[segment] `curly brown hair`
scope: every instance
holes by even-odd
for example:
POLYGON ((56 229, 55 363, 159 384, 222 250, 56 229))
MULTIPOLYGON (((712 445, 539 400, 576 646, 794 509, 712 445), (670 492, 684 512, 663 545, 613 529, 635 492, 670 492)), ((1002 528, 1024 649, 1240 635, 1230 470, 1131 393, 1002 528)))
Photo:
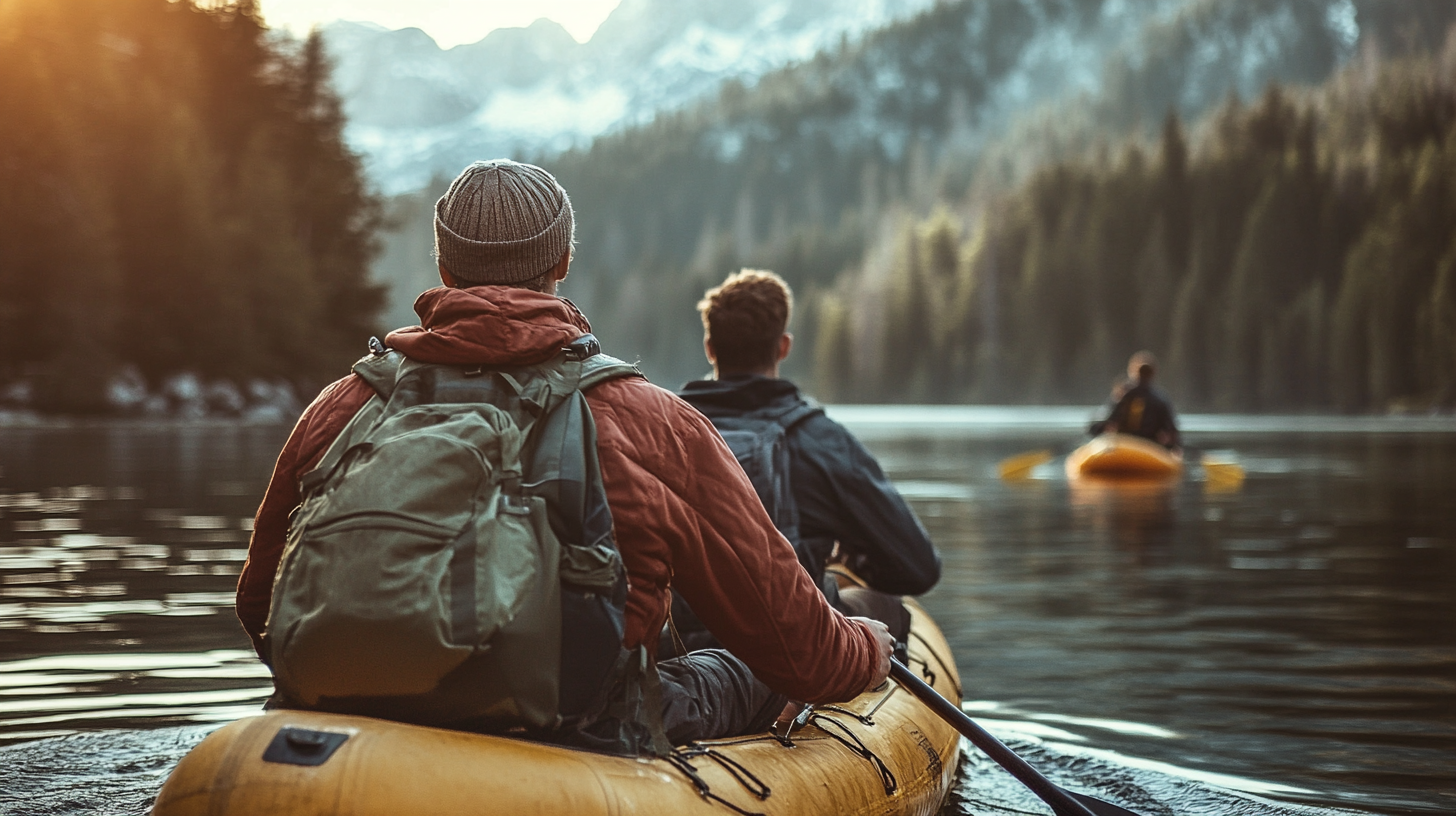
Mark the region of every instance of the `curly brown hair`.
POLYGON ((785 333, 792 311, 793 294, 783 279, 772 271, 745 269, 731 275, 720 285, 707 291, 697 307, 702 317, 707 340, 711 343, 720 370, 737 371, 752 371, 770 366, 777 362, 778 339, 785 333))

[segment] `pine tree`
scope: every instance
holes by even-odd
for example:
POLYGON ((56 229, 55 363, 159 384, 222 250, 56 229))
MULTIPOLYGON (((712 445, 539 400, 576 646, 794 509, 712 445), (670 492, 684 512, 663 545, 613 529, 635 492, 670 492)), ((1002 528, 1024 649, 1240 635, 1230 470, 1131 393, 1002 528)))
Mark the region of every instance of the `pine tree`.
POLYGON ((1188 171, 1188 147, 1181 121, 1171 109, 1165 119, 1162 130, 1160 155, 1158 201, 1163 221, 1165 252, 1170 271, 1176 277, 1181 277, 1187 270, 1192 233, 1192 212, 1191 183, 1188 171))
POLYGON ((31 381, 42 408, 91 411, 104 409, 108 380, 122 367, 136 367, 155 382, 184 370, 209 378, 285 377, 315 382, 334 375, 362 350, 381 301, 379 290, 367 280, 379 205, 366 188, 358 160, 342 143, 343 119, 318 37, 296 47, 266 34, 252 0, 205 4, 164 0, 14 0, 0 6, 0 173, 0 365, 0 382, 31 381))

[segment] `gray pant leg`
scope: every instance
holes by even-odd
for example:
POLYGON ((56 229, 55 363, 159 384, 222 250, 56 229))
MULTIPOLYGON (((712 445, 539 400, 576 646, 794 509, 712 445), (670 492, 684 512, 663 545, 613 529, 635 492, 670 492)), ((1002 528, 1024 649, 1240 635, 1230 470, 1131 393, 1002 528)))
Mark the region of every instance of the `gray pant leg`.
POLYGON ((774 692, 756 678, 743 662, 724 649, 709 649, 658 662, 664 710, 663 723, 668 739, 676 746, 693 741, 735 736, 763 731, 769 727, 787 702, 787 698, 774 692))

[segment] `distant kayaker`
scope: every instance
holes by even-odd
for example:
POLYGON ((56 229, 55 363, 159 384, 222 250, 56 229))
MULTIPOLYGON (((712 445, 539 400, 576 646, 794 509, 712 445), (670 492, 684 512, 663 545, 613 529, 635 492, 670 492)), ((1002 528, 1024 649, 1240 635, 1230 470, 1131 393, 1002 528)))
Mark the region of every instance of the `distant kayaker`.
MULTIPOLYGON (((709 417, 726 435, 755 433, 771 441, 781 426, 789 470, 787 476, 800 561, 835 606, 847 614, 875 617, 888 623, 899 640, 905 637, 910 622, 898 596, 924 594, 940 579, 941 558, 917 517, 864 446, 845 428, 803 397, 794 382, 779 377, 780 366, 791 351, 793 338, 787 329, 792 309, 792 292, 782 278, 772 272, 746 269, 729 276, 721 285, 709 290, 698 305, 704 327, 704 349, 713 369, 712 378, 688 383, 678 394, 709 417), (823 580, 827 561, 840 559, 872 587, 838 591, 833 579, 823 580)), ((748 451, 748 470, 762 469, 767 456, 748 451)))
POLYGON ((1179 449, 1181 442, 1172 405, 1164 393, 1153 386, 1156 364, 1154 356, 1149 351, 1139 351, 1130 358, 1128 365, 1128 378, 1120 388, 1114 387, 1114 405, 1106 420, 1093 424, 1092 433, 1121 433, 1134 435, 1155 441, 1170 449, 1179 449))
MULTIPOLYGON (((886 680, 894 641, 881 621, 845 616, 831 606, 797 561, 791 545, 774 526, 740 467, 711 424, 687 403, 637 374, 615 377, 582 390, 594 430, 611 531, 626 572, 624 654, 645 655, 642 669, 626 657, 623 678, 591 695, 605 703, 556 727, 580 733, 546 733, 544 738, 624 752, 645 750, 623 735, 635 723, 665 734, 674 743, 763 731, 791 699, 819 703, 848 700, 886 680), (686 598, 725 648, 650 663, 668 615, 671 589, 686 598)), ((422 293, 414 304, 423 325, 392 331, 375 356, 403 355, 400 383, 411 366, 435 366, 431 381, 518 383, 511 371, 558 359, 589 332, 588 322, 572 303, 554 295, 572 260, 574 214, 566 192, 548 172, 528 164, 497 160, 472 164, 461 173, 435 207, 436 254, 442 286, 422 293)), ((275 585, 294 510, 311 494, 300 485, 356 414, 375 396, 375 386, 355 373, 324 388, 302 415, 281 453, 260 509, 237 591, 237 615, 264 660, 289 654, 269 651, 265 630, 275 585)), ((599 635, 544 620, 540 631, 560 631, 561 650, 617 650, 616 634, 599 635)), ((920 591, 935 573, 881 563, 866 573, 894 591, 920 591)), ((356 713, 384 710, 389 717, 410 720, 410 710, 390 712, 389 699, 323 700, 310 707, 356 713)), ((442 597, 446 628, 474 625, 468 595, 449 586, 442 597)), ((526 498, 508 504, 502 493, 502 519, 534 511, 526 498)), ((595 560, 560 567, 611 573, 611 561, 590 553, 595 560)), ((504 722, 521 713, 505 707, 480 722, 504 722)), ((515 581, 513 575, 485 576, 486 580, 515 581)), ((532 568, 556 575, 555 563, 532 568)), ((350 550, 344 545, 336 557, 347 563, 350 550)), ((603 603, 586 593, 580 603, 603 603)))

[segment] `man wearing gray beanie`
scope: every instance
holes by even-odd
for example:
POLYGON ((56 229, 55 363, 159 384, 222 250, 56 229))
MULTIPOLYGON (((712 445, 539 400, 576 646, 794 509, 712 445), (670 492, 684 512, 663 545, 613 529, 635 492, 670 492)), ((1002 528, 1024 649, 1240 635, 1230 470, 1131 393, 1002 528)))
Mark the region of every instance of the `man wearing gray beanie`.
POLYGON ((435 252, 446 286, 496 285, 514 286, 553 294, 555 282, 564 278, 564 265, 559 276, 550 274, 566 261, 574 242, 574 213, 567 193, 548 172, 532 165, 501 159, 471 163, 454 181, 436 205, 434 218, 435 252))
MULTIPOLYGON (((827 603, 767 514, 743 471, 712 425, 687 403, 633 371, 582 389, 596 433, 596 456, 614 540, 628 579, 620 647, 648 662, 636 702, 628 706, 674 744, 765 730, 790 700, 817 703, 844 701, 883 683, 894 643, 883 623, 863 618, 846 618, 827 603), (725 649, 705 650, 650 664, 665 623, 675 588, 725 649)), ((554 295, 572 260, 575 215, 566 192, 551 174, 538 167, 502 159, 473 163, 460 174, 434 208, 435 255, 444 286, 423 292, 414 304, 422 325, 393 331, 384 342, 407 363, 464 370, 468 378, 494 370, 559 364, 564 355, 592 355, 589 324, 572 303, 554 295)), ((301 503, 300 477, 313 470, 353 417, 375 396, 375 388, 357 373, 329 385, 307 408, 281 454, 258 514, 237 595, 237 614, 261 655, 273 588, 293 511, 301 503)), ((541 734, 543 739, 619 751, 645 750, 595 731, 590 716, 571 721, 577 732, 541 734)), ((619 644, 562 628, 563 662, 572 648, 598 652, 619 644)), ((616 700, 618 684, 591 695, 616 700)), ((387 351, 371 340, 375 358, 387 351)))

